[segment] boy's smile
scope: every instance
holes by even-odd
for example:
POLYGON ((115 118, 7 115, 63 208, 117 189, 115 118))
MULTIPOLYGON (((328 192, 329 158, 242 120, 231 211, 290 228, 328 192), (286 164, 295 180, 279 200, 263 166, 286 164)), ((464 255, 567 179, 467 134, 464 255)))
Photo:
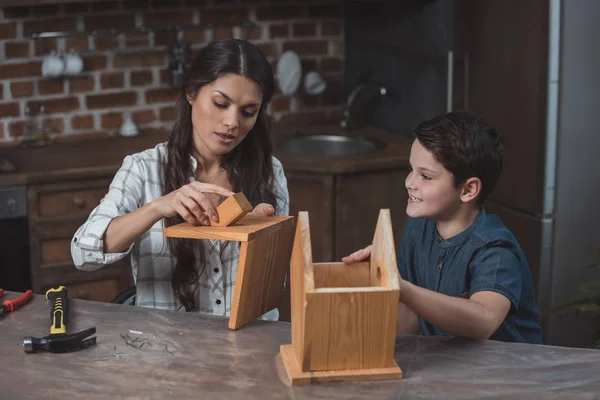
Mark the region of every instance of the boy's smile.
POLYGON ((462 204, 460 198, 461 188, 454 186, 454 178, 451 172, 435 159, 432 153, 422 146, 416 139, 411 146, 410 161, 411 171, 407 177, 405 183, 409 196, 406 211, 409 216, 415 218, 429 218, 440 221, 449 219, 453 216, 462 204))

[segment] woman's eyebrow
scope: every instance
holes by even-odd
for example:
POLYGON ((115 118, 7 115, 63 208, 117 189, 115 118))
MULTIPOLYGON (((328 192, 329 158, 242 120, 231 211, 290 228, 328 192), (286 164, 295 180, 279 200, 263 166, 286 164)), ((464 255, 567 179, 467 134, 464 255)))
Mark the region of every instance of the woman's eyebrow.
MULTIPOLYGON (((233 100, 227 95, 223 92, 215 89, 214 92, 218 93, 224 97, 227 100, 231 102, 233 102, 233 100)), ((244 106, 245 109, 247 107, 260 106, 260 103, 250 103, 245 105, 244 106)))

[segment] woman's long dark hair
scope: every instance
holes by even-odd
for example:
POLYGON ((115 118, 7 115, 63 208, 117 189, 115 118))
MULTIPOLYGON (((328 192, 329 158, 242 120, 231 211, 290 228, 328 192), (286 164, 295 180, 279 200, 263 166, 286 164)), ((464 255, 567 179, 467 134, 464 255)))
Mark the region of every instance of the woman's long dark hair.
MULTIPOLYGON (((270 124, 266 108, 273 94, 274 84, 272 67, 261 51, 254 45, 244 40, 228 39, 210 43, 201 50, 191 67, 182 88, 177 104, 177 117, 168 142, 163 187, 163 193, 167 194, 189 183, 190 177, 196 175, 189 158, 195 153, 193 144, 192 108, 187 98, 195 99, 201 88, 227 74, 236 74, 246 77, 255 82, 261 87, 263 95, 262 103, 254 126, 243 141, 230 152, 223 157, 222 166, 226 171, 234 192, 243 192, 253 206, 263 202, 271 204, 275 207, 275 195, 270 185, 273 176, 272 157, 272 143, 269 135, 270 124)), ((196 310, 195 292, 200 275, 206 271, 202 241, 168 238, 168 244, 172 255, 177 259, 171 278, 171 283, 174 294, 187 312, 196 310)), ((165 225, 170 226, 183 222, 181 216, 166 218, 165 225)))

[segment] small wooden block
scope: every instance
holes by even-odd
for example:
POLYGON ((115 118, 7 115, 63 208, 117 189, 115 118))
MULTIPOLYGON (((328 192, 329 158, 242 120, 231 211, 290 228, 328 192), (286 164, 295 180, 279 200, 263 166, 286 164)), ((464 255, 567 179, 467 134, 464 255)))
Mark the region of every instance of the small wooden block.
POLYGON ((279 357, 280 355, 288 380, 288 384, 292 386, 320 382, 350 381, 387 380, 402 379, 403 373, 396 363, 393 367, 387 368, 358 369, 352 370, 342 370, 302 372, 297 359, 291 345, 281 345, 279 357))
POLYGON ((215 222, 211 220, 211 226, 216 226, 221 227, 233 225, 237 222, 252 210, 252 206, 242 192, 239 192, 229 197, 215 209, 219 217, 219 222, 215 222))

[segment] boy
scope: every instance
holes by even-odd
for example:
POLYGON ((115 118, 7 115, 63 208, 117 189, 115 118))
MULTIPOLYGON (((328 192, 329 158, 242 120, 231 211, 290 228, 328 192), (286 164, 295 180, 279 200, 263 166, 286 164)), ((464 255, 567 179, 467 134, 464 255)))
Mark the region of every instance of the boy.
MULTIPOLYGON (((525 257, 515 238, 496 215, 488 215, 482 207, 501 174, 503 162, 503 142, 493 128, 481 118, 466 112, 454 112, 421 123, 416 129, 410 155, 410 172, 405 182, 409 197, 406 210, 408 217, 398 253, 398 266, 401 278, 398 331, 402 333, 433 335, 449 335, 517 342, 542 343, 532 277, 525 257)), ((370 246, 342 259, 347 263, 358 262, 370 256, 370 246)))

